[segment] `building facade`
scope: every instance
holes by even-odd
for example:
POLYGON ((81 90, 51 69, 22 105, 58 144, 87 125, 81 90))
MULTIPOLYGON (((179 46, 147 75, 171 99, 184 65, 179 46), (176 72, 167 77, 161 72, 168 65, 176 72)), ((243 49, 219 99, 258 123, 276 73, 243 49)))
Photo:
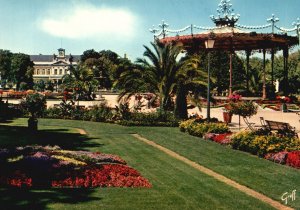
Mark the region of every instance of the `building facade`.
POLYGON ((80 55, 66 55, 65 53, 65 49, 59 48, 58 51, 58 55, 55 54, 51 55, 30 55, 30 57, 34 64, 34 70, 33 79, 34 83, 36 83, 42 81, 47 82, 51 81, 54 84, 61 84, 61 83, 63 76, 70 73, 69 70, 70 65, 77 66, 78 63, 80 59, 80 55))

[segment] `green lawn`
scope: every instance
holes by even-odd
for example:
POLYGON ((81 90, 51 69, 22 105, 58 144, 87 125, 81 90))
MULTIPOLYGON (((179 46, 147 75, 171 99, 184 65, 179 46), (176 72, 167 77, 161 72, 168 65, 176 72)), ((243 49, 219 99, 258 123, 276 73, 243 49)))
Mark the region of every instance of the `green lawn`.
MULTIPOLYGON (((300 171, 272 163, 238 151, 234 151, 222 146, 193 137, 180 132, 178 128, 163 128, 133 127, 129 128, 116 125, 81 121, 48 120, 44 119, 39 120, 39 127, 40 131, 36 134, 29 133, 25 127, 26 119, 19 119, 9 123, 0 125, 0 147, 10 147, 29 144, 58 145, 66 149, 99 151, 118 155, 127 161, 129 165, 141 172, 143 176, 149 179, 154 188, 149 189, 134 189, 118 188, 74 189, 26 190, 0 188, 0 197, 1 209, 129 209, 236 209, 272 209, 270 206, 212 178, 146 144, 139 141, 129 134, 138 133, 143 136, 211 169, 279 201, 282 193, 296 189, 300 192, 300 171), (88 132, 87 136, 79 135, 76 128, 82 128, 88 132)), ((300 208, 300 200, 288 203, 295 208, 300 208)))

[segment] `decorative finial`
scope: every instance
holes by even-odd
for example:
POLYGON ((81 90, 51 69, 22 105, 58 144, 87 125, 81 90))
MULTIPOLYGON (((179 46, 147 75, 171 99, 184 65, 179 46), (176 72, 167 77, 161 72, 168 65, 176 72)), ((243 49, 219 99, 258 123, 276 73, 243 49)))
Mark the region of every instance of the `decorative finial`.
POLYGON ((279 21, 279 18, 275 18, 275 16, 276 15, 272 14, 272 17, 267 19, 267 23, 268 22, 272 24, 272 33, 274 33, 274 31, 275 23, 279 21))
POLYGON ((166 28, 170 27, 169 26, 169 24, 168 24, 163 20, 162 19, 162 24, 157 25, 162 29, 162 34, 164 39, 167 33, 166 32, 166 28))
POLYGON ((231 5, 230 0, 221 0, 221 1, 219 4, 217 9, 218 17, 216 17, 212 15, 210 17, 215 23, 218 26, 228 26, 226 25, 233 27, 234 25, 238 20, 240 16, 239 14, 235 14, 234 11, 233 7, 232 9, 232 3, 231 5))

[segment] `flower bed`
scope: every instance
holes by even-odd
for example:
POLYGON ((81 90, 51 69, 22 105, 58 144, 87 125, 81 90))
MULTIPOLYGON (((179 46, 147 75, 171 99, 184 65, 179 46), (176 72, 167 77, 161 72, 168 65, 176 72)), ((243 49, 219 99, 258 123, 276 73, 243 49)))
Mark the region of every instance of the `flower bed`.
POLYGON ((203 137, 205 134, 210 133, 220 134, 229 133, 229 128, 226 124, 217 122, 216 123, 212 122, 209 123, 205 122, 198 122, 197 119, 190 119, 180 123, 179 127, 181 131, 186 132, 187 132, 191 135, 201 137, 203 137))
POLYGON ((49 187, 107 187, 152 187, 148 180, 141 176, 139 172, 132 168, 126 165, 126 162, 118 156, 96 152, 62 150, 58 147, 25 146, 10 150, 6 149, 0 149, 0 161, 1 165, 0 178, 0 185, 5 186, 28 187, 48 188, 49 187))
POLYGON ((285 164, 292 167, 299 168, 300 168, 300 151, 295 151, 289 152, 283 151, 285 152, 273 153, 267 153, 269 154, 265 155, 265 159, 278 163, 283 164, 285 164))
POLYGON ((242 131, 233 135, 231 133, 226 125, 218 123, 207 123, 203 122, 199 123, 196 119, 190 119, 180 123, 179 127, 182 132, 187 132, 191 135, 202 137, 207 140, 210 140, 223 145, 229 145, 231 148, 248 152, 259 156, 274 162, 287 165, 296 168, 300 168, 300 139, 296 137, 282 134, 278 135, 271 133, 267 130, 262 129, 254 132, 246 130, 247 131, 242 131))
POLYGON ((297 137, 277 136, 272 134, 270 135, 258 135, 254 132, 248 131, 243 131, 236 134, 232 137, 232 145, 233 149, 236 149, 252 153, 253 154, 260 156, 264 156, 268 153, 275 153, 283 151, 289 151, 300 150, 300 139, 296 138, 297 137))
POLYGON ((217 134, 213 133, 208 133, 204 135, 204 139, 211 140, 217 143, 224 145, 229 145, 231 142, 231 138, 230 138, 232 134, 233 133, 228 132, 228 133, 217 134))

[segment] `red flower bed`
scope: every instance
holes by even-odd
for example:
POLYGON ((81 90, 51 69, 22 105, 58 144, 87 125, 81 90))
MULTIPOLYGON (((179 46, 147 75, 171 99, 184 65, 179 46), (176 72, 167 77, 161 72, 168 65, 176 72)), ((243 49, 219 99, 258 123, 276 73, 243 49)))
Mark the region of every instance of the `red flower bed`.
POLYGON ((103 168, 94 167, 85 169, 85 170, 75 176, 68 177, 62 180, 56 180, 52 181, 52 186, 55 187, 143 187, 150 188, 151 186, 147 179, 143 178, 137 171, 125 165, 120 165, 114 164, 116 165, 106 165, 100 166, 103 168))
POLYGON ((300 168, 300 151, 292 151, 294 152, 290 152, 287 154, 286 165, 288 165, 296 168, 300 168))
POLYGON ((228 144, 230 143, 230 139, 231 133, 226 133, 222 134, 217 134, 212 137, 212 140, 218 143, 223 144, 228 144))
POLYGON ((205 139, 211 140, 220 144, 230 144, 231 142, 230 135, 231 137, 232 133, 214 134, 216 133, 206 133, 204 136, 205 139))

